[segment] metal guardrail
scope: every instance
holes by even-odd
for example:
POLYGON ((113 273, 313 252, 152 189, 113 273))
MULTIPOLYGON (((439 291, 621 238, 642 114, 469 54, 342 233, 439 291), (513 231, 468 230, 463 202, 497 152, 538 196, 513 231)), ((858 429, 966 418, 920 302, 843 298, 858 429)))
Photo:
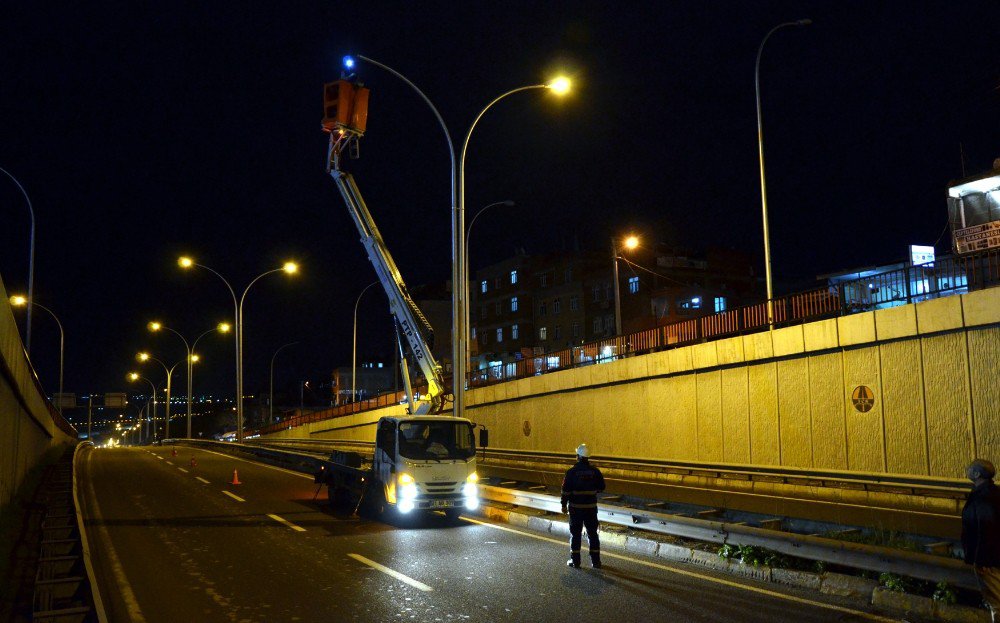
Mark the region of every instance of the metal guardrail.
MULTIPOLYGON (((599 518, 609 523, 662 534, 714 543, 759 546, 787 555, 880 572, 888 572, 936 582, 943 581, 955 586, 978 590, 978 585, 972 571, 960 560, 916 552, 754 527, 741 524, 709 520, 599 503, 599 518)), ((560 499, 551 495, 480 485, 481 497, 492 501, 516 505, 549 512, 560 512, 560 499)), ((189 443, 222 446, 247 451, 258 456, 273 456, 297 465, 319 465, 320 459, 307 455, 297 455, 291 451, 265 448, 258 445, 243 445, 197 440, 180 440, 189 443)), ((287 445, 298 444, 316 448, 351 445, 358 448, 368 448, 374 445, 368 442, 336 442, 328 440, 289 440, 279 442, 287 445)))
MULTIPOLYGON (((712 543, 757 546, 795 557, 821 561, 878 572, 888 572, 935 582, 944 582, 963 588, 978 590, 978 585, 971 569, 960 560, 878 546, 841 541, 835 539, 770 530, 745 525, 707 520, 616 506, 599 503, 599 519, 603 522, 656 533, 712 543)), ((489 500, 551 512, 560 512, 560 499, 551 495, 513 490, 484 485, 480 489, 482 497, 489 500)))

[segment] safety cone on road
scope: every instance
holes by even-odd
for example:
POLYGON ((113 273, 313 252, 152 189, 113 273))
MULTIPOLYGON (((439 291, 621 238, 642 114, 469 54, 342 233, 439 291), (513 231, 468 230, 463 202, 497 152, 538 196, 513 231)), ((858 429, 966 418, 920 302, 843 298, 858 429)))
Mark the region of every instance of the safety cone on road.
POLYGON ((192 457, 190 460, 190 467, 192 468, 197 467, 197 462, 195 457, 192 457))
POLYGON ((173 448, 171 452, 171 456, 174 457, 178 456, 177 455, 177 451, 176 448, 173 448))
POLYGON ((235 485, 239 485, 243 484, 239 481, 238 474, 238 470, 234 469, 233 479, 231 483, 228 484, 235 485))

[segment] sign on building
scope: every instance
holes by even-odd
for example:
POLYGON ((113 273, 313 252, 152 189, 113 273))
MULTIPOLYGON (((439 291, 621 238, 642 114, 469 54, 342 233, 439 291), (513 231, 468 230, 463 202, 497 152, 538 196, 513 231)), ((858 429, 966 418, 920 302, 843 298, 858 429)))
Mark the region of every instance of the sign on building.
POLYGON ((963 254, 995 248, 1000 248, 1000 168, 989 173, 964 180, 948 187, 948 202, 949 218, 953 239, 953 249, 956 254, 963 254))

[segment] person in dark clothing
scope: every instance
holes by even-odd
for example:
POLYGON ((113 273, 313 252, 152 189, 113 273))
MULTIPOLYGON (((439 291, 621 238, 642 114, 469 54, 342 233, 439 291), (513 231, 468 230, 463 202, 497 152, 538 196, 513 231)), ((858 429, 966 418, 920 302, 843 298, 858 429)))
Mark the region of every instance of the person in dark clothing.
POLYGON ((601 471, 589 463, 590 451, 586 444, 582 444, 576 449, 577 463, 567 471, 562 484, 561 507, 564 514, 568 511, 570 518, 570 538, 571 557, 567 562, 567 566, 577 568, 581 567, 581 540, 583 527, 587 531, 591 561, 594 568, 601 568, 600 549, 598 530, 597 493, 604 491, 605 483, 601 471))
POLYGON ((965 562, 972 565, 978 578, 985 603, 990 610, 992 620, 996 622, 1000 609, 1000 490, 993 481, 996 471, 992 463, 982 459, 977 459, 968 466, 966 473, 974 486, 962 510, 962 541, 965 562))

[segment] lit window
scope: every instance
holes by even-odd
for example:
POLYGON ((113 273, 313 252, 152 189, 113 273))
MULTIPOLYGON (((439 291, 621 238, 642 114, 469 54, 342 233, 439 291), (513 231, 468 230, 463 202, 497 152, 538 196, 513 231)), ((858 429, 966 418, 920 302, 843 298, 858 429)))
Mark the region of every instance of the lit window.
POLYGON ((628 289, 631 294, 636 294, 639 290, 639 276, 632 276, 634 277, 629 277, 628 282, 628 289))
POLYGON ((570 310, 573 311, 577 311, 579 308, 579 298, 576 296, 572 296, 570 299, 570 310))
POLYGON ((542 340, 547 340, 547 328, 545 327, 540 327, 539 330, 539 339, 542 340))
POLYGON ((487 283, 489 283, 485 280, 481 282, 481 292, 486 294, 487 290, 487 283))
POLYGON ((515 340, 519 338, 519 325, 517 324, 513 324, 511 328, 511 338, 515 340))
POLYGON ((516 284, 518 279, 517 270, 512 270, 510 273, 510 283, 512 284, 516 284))
POLYGON ((682 310, 699 309, 701 306, 701 297, 693 297, 690 299, 678 301, 678 308, 682 310))
POLYGON ((471 327, 471 338, 472 340, 476 340, 477 338, 476 327, 472 326, 474 327, 471 327))
POLYGON ((543 301, 539 306, 539 316, 543 317, 547 315, 547 304, 543 301))
POLYGON ((553 313, 556 314, 560 314, 561 312, 561 299, 556 299, 553 303, 553 313))
POLYGON ((510 302, 510 306, 511 312, 516 312, 518 309, 518 297, 512 297, 510 302))
POLYGON ((714 297, 714 309, 716 313, 722 312, 726 311, 726 304, 727 302, 725 297, 714 297))
POLYGON ((499 343, 503 341, 503 331, 502 326, 501 328, 497 328, 496 333, 496 341, 499 343))

